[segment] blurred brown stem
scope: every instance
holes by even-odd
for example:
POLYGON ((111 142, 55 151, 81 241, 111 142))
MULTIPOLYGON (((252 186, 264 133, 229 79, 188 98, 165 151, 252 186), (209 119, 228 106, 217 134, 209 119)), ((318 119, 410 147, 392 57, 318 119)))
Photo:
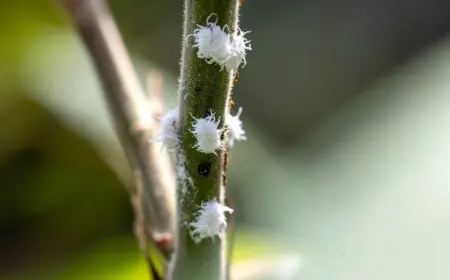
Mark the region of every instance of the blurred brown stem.
POLYGON ((147 99, 135 73, 133 66, 116 25, 106 4, 103 0, 62 0, 63 4, 89 53, 103 87, 110 114, 114 122, 118 136, 136 180, 136 186, 131 195, 136 214, 136 231, 143 251, 147 256, 146 238, 150 238, 162 253, 167 256, 171 250, 175 223, 175 183, 173 173, 167 153, 163 153, 156 145, 148 141, 153 135, 156 125, 154 118, 160 111, 160 104, 154 104, 162 101, 159 93, 150 92, 152 104, 147 99))

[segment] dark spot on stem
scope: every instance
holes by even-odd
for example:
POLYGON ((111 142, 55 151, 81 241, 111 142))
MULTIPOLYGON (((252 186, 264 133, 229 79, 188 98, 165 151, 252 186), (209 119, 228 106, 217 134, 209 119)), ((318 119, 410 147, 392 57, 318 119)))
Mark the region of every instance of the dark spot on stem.
POLYGON ((229 160, 228 151, 225 150, 223 153, 223 163, 222 178, 222 182, 221 182, 224 187, 227 185, 227 178, 226 173, 228 168, 228 164, 229 160))
POLYGON ((198 165, 197 170, 198 174, 204 177, 210 176, 209 175, 211 171, 212 165, 209 161, 208 161, 203 161, 198 165))
POLYGON ((227 128, 225 127, 220 135, 220 140, 223 142, 225 138, 225 133, 227 133, 227 128))
POLYGON ((227 183, 227 178, 225 174, 222 174, 222 183, 223 187, 225 187, 227 183))
POLYGON ((228 163, 228 159, 229 161, 228 157, 228 153, 226 152, 224 152, 224 157, 223 155, 224 159, 224 166, 227 167, 228 163))
POLYGON ((195 95, 198 96, 199 96, 201 92, 201 88, 198 86, 196 86, 195 89, 195 95))

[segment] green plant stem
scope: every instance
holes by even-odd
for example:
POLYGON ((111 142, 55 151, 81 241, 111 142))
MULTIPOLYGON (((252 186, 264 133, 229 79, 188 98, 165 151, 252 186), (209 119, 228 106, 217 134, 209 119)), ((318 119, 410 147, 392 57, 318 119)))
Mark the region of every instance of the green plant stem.
MULTIPOLYGON (((178 199, 179 203, 178 216, 178 229, 176 239, 176 250, 172 261, 169 279, 176 280, 207 280, 224 280, 226 275, 226 248, 225 239, 205 239, 197 244, 191 238, 189 229, 186 225, 194 220, 200 205, 204 202, 214 199, 223 204, 225 199, 225 189, 227 154, 226 149, 217 151, 217 154, 204 154, 195 149, 196 138, 191 131, 194 118, 203 118, 214 112, 216 119, 220 119, 219 129, 224 127, 225 112, 228 108, 227 103, 231 89, 234 72, 223 71, 217 64, 209 64, 203 59, 198 58, 196 50, 192 46, 194 41, 186 36, 193 33, 198 24, 205 25, 208 17, 213 13, 217 15, 218 25, 222 27, 227 25, 232 33, 236 29, 239 4, 239 0, 185 0, 183 46, 181 64, 181 72, 179 96, 180 114, 180 137, 181 141, 179 153, 183 155, 186 170, 192 180, 193 186, 187 184, 187 191, 181 191, 186 184, 184 180, 178 180, 178 199)), ((223 146, 227 147, 227 134, 225 130, 222 134, 223 146)))

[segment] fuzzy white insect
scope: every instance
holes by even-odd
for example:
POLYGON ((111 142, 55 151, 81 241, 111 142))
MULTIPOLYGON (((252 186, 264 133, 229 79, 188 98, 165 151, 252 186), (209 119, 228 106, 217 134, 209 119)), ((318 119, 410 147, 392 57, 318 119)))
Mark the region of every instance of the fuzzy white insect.
POLYGON ((193 34, 187 36, 194 36, 194 43, 193 47, 197 48, 197 57, 207 60, 205 61, 210 64, 215 63, 219 64, 222 68, 227 60, 229 59, 231 46, 230 44, 229 35, 224 31, 229 29, 227 26, 221 27, 217 25, 217 18, 215 22, 210 22, 210 18, 216 14, 211 14, 207 19, 206 26, 198 25, 193 34))
POLYGON ((238 27, 234 35, 229 35, 229 29, 227 25, 222 28, 217 25, 217 18, 215 22, 210 22, 210 18, 217 14, 211 14, 207 19, 206 26, 198 25, 192 34, 191 34, 186 37, 194 37, 194 43, 193 47, 197 47, 197 56, 210 64, 215 63, 221 67, 221 71, 224 67, 229 71, 237 69, 241 63, 246 64, 246 51, 251 49, 250 41, 243 37, 249 32, 242 32, 238 27))
POLYGON ((228 144, 230 148, 233 147, 234 143, 235 140, 239 141, 244 140, 246 140, 245 132, 242 126, 242 122, 239 118, 242 112, 242 107, 240 107, 236 115, 234 116, 233 116, 229 113, 227 113, 226 118, 226 124, 228 128, 229 135, 229 139, 228 144))
POLYGON ((251 31, 242 32, 240 28, 237 28, 236 32, 231 36, 231 40, 229 52, 230 52, 228 60, 224 63, 228 71, 235 70, 238 68, 241 63, 243 63, 243 68, 246 64, 246 50, 252 50, 250 43, 251 41, 243 37, 251 31))
POLYGON ((212 153, 217 154, 216 151, 218 149, 223 149, 223 147, 220 138, 221 129, 217 129, 220 122, 220 119, 216 121, 214 114, 213 115, 212 111, 210 115, 204 118, 194 119, 195 120, 192 124, 193 128, 194 129, 190 131, 195 135, 197 141, 194 147, 199 151, 203 153, 212 153))
POLYGON ((225 212, 232 213, 234 210, 226 206, 221 204, 215 199, 202 203, 202 204, 194 221, 189 224, 191 231, 190 231, 192 239, 197 243, 201 241, 206 238, 213 238, 217 235, 220 239, 224 236, 227 224, 226 219, 225 212))
POLYGON ((149 141, 163 142, 161 149, 166 146, 169 151, 173 150, 180 141, 177 133, 177 129, 179 124, 179 113, 178 106, 168 111, 165 115, 160 118, 160 127, 158 135, 154 138, 149 141))

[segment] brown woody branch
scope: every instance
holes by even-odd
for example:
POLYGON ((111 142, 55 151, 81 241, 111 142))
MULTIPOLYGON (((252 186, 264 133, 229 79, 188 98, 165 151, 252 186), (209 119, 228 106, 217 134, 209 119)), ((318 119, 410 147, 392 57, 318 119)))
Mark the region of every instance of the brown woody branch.
POLYGON ((175 223, 175 183, 173 173, 167 153, 161 152, 159 147, 149 141, 152 137, 157 124, 153 118, 161 111, 161 104, 157 104, 161 99, 158 92, 150 92, 151 105, 145 95, 113 18, 104 0, 62 0, 63 5, 70 16, 72 22, 90 55, 104 90, 104 95, 120 141, 133 172, 136 186, 131 195, 136 214, 137 225, 136 230, 142 248, 146 256, 146 243, 147 239, 153 242, 161 252, 167 256, 171 250, 175 223))

